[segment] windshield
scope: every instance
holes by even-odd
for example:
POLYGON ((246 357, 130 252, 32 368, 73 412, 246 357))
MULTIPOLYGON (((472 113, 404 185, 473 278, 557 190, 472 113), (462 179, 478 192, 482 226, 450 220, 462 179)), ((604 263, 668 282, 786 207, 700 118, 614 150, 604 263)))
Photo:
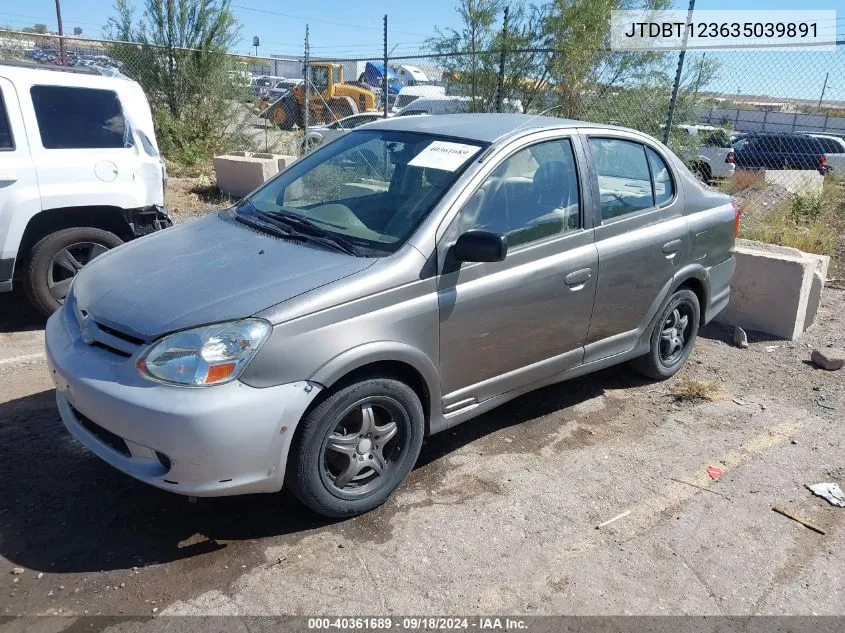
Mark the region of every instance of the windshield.
POLYGON ((355 246, 360 254, 383 255, 395 252, 419 225, 472 160, 487 144, 418 133, 378 130, 361 130, 352 132, 306 156, 238 205, 237 212, 239 216, 270 215, 302 218, 326 232, 355 246))

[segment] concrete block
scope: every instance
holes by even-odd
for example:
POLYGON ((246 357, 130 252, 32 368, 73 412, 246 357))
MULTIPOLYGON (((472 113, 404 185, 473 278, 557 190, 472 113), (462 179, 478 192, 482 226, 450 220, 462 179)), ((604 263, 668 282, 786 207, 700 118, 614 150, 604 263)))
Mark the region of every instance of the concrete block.
POLYGON ((280 171, 294 163, 300 157, 292 155, 277 155, 277 160, 278 166, 280 171))
POLYGON ((278 165, 275 158, 262 158, 247 152, 243 152, 214 157, 213 161, 218 187, 222 192, 236 198, 244 196, 278 173, 278 165))
POLYGON ((823 186, 824 178, 820 173, 810 170, 765 170, 763 174, 765 183, 775 184, 785 189, 790 193, 815 193, 820 194, 823 186))
POLYGON ((728 306, 717 318, 718 322, 758 331, 789 340, 797 339, 814 321, 820 302, 830 257, 805 253, 796 249, 738 239, 735 253, 736 269, 731 286, 731 297, 728 306))
POLYGON ((276 161, 278 167, 278 171, 281 171, 288 166, 297 160, 298 156, 277 154, 271 153, 254 153, 250 155, 254 158, 271 159, 276 161))

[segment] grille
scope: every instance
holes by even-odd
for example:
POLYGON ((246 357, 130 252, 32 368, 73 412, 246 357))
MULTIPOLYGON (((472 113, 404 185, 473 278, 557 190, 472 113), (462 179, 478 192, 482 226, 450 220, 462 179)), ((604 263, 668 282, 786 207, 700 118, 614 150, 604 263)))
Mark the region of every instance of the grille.
POLYGON ((99 322, 95 322, 97 327, 102 331, 115 337, 121 339, 134 345, 139 346, 143 344, 144 340, 130 335, 105 325, 99 322))
POLYGON ((116 348, 97 341, 95 341, 89 345, 97 348, 122 357, 127 358, 131 357, 131 354, 122 350, 116 348))
POLYGON ((118 452, 128 457, 132 456, 125 441, 117 435, 101 427, 85 416, 72 406, 71 408, 72 412, 82 427, 106 445, 118 452))
POLYGON ((92 314, 78 307, 74 299, 73 304, 73 313, 83 341, 89 345, 123 358, 130 358, 144 342, 143 340, 97 321, 92 314))

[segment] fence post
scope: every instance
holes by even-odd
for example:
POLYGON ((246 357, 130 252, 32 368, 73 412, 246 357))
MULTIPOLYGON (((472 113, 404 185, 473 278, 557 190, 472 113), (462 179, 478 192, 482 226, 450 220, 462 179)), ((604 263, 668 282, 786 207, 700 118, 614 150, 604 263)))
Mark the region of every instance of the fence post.
POLYGON ((382 83, 383 113, 384 118, 388 118, 388 33, 388 16, 384 14, 383 23, 383 63, 384 63, 382 83))
POLYGON ((663 143, 668 146, 674 115, 679 87, 681 80, 688 36, 688 31, 692 18, 695 0, 690 0, 681 51, 679 57, 677 69, 667 114, 667 120, 665 126, 663 138, 663 143))
POLYGON ((497 92, 496 103, 496 112, 501 114, 502 110, 505 72, 506 50, 506 46, 508 31, 508 26, 509 6, 505 6, 504 10, 502 36, 502 46, 499 67, 497 92))
POLYGON ((306 139, 308 134, 310 107, 310 58, 309 35, 309 25, 306 24, 304 51, 304 104, 303 127, 306 139))

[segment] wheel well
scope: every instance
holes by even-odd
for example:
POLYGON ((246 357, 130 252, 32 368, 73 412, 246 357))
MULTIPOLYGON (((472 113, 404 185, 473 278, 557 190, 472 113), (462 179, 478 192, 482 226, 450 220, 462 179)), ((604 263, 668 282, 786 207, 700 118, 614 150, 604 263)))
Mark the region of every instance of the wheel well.
POLYGON ((684 289, 684 288, 692 290, 696 295, 699 301, 700 307, 700 322, 703 326, 704 322, 707 304, 707 295, 705 286, 702 281, 694 277, 691 277, 680 284, 676 290, 684 289))
POLYGON ((425 422, 425 434, 429 435, 430 413, 430 393, 427 385, 423 377, 413 366, 401 361, 377 361, 354 369, 324 389, 311 404, 308 409, 310 411, 332 393, 350 384, 373 377, 392 378, 403 382, 413 389, 422 404, 425 422))
MULTIPOLYGON (((100 206, 96 207, 75 207, 51 209, 40 212, 31 218, 25 230, 18 252, 18 258, 23 261, 28 257, 29 251, 39 240, 53 232, 64 229, 82 227, 96 228, 112 232, 125 241, 129 241, 134 237, 130 227, 123 214, 123 210, 117 207, 100 206)), ((22 266, 16 266, 17 270, 22 270, 22 266)))

